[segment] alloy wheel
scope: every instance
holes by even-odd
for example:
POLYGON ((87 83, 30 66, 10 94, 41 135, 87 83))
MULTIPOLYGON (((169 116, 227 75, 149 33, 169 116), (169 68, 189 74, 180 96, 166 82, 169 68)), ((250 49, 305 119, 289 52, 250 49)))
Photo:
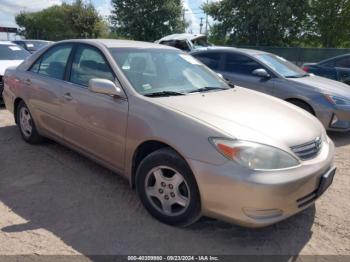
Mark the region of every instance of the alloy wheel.
POLYGON ((169 216, 176 216, 181 214, 185 212, 189 205, 190 201, 190 192, 189 187, 186 181, 182 175, 178 172, 172 168, 165 166, 159 166, 152 169, 147 175, 145 181, 145 192, 149 200, 153 207, 163 214, 169 216))

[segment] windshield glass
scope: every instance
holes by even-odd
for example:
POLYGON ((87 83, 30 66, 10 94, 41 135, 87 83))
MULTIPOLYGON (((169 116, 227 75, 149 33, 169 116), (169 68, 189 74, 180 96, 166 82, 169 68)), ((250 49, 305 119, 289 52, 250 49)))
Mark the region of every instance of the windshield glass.
POLYGON ((207 42, 206 38, 204 36, 203 38, 199 38, 192 40, 192 41, 194 48, 198 48, 211 46, 211 44, 207 42))
POLYGON ((289 78, 302 77, 307 75, 304 71, 295 65, 283 58, 275 55, 269 54, 259 54, 255 57, 263 63, 266 64, 278 73, 283 76, 289 78))
POLYGON ((225 81, 207 68, 190 55, 171 50, 155 49, 114 48, 111 48, 110 51, 115 60, 137 92, 145 95, 157 92, 167 92, 166 94, 171 95, 170 92, 184 93, 209 91, 225 89, 229 88, 225 81))
POLYGON ((24 60, 28 55, 29 57, 30 53, 22 48, 18 46, 14 45, 0 45, 0 60, 24 60))

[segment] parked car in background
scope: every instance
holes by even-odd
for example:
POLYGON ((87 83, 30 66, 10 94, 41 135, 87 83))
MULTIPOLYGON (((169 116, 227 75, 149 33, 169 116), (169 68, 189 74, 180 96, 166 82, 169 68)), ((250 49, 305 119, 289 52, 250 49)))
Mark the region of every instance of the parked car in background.
POLYGON ((312 73, 316 75, 328 78, 342 82, 346 83, 346 84, 350 85, 350 54, 346 54, 328 59, 317 63, 307 63, 303 64, 302 68, 305 72, 312 73))
POLYGON ((14 114, 23 139, 29 143, 38 143, 48 137, 67 145, 125 176, 137 191, 145 208, 156 218, 171 225, 187 225, 195 222, 202 214, 252 227, 265 226, 282 220, 312 205, 316 199, 322 195, 331 184, 335 171, 333 164, 334 145, 317 119, 303 110, 279 99, 240 87, 231 88, 224 80, 190 55, 171 47, 142 42, 114 40, 86 39, 59 42, 32 55, 19 68, 6 70, 4 97, 7 109, 14 114))
POLYGON ((0 103, 2 104, 3 81, 3 76, 6 69, 6 68, 19 65, 24 59, 30 55, 30 53, 22 48, 13 43, 6 41, 0 41, 0 103))
POLYGON ((235 84, 254 90, 278 97, 302 108, 317 117, 328 130, 341 131, 350 131, 350 87, 340 82, 309 74, 283 58, 266 52, 256 50, 225 47, 208 47, 190 53, 213 70, 219 73, 227 80, 235 84))
POLYGON ((48 45, 53 43, 52 41, 40 40, 30 40, 24 39, 26 40, 19 40, 11 41, 14 43, 20 46, 25 49, 31 53, 33 53, 42 48, 48 45))
POLYGON ((208 43, 206 35, 200 34, 190 34, 184 33, 182 34, 175 34, 166 36, 159 40, 155 41, 155 43, 157 43, 170 46, 177 48, 186 52, 189 52, 193 50, 202 47, 212 46, 210 45, 212 44, 208 43))

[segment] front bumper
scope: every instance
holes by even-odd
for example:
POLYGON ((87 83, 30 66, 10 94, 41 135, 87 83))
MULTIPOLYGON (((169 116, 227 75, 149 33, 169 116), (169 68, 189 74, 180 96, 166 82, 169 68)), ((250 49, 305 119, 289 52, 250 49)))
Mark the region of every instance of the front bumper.
POLYGON ((252 227, 263 227, 278 222, 303 210, 313 204, 317 197, 313 195, 319 186, 321 177, 334 169, 333 165, 334 145, 330 140, 323 148, 319 155, 313 159, 307 161, 303 161, 301 166, 296 168, 286 170, 263 172, 252 171, 242 167, 232 161, 230 161, 223 165, 217 166, 189 159, 188 160, 197 181, 201 197, 203 215, 224 220, 245 226, 252 227))
POLYGON ((323 110, 319 112, 318 117, 327 130, 331 131, 346 132, 350 131, 350 106, 337 106, 332 108, 330 111, 328 108, 323 110))

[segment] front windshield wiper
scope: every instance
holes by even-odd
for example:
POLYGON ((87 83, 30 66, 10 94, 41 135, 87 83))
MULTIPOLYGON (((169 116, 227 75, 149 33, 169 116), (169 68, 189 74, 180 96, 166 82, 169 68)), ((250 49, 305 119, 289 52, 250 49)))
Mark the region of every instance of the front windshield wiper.
POLYGON ((185 95, 185 93, 178 92, 174 91, 161 91, 157 92, 149 93, 144 94, 144 96, 151 97, 157 97, 168 96, 172 96, 185 95))
POLYGON ((207 86, 209 87, 204 87, 189 91, 188 93, 204 92, 206 92, 216 90, 226 90, 230 88, 218 87, 211 87, 207 86))

